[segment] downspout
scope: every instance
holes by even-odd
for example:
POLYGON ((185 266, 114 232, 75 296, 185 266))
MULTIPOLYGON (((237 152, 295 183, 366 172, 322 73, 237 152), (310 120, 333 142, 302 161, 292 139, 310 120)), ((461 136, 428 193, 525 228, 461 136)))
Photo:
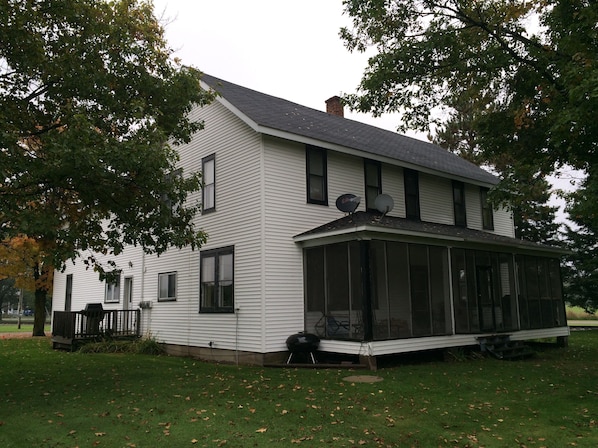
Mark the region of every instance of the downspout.
MULTIPOLYGON (((141 283, 140 287, 141 301, 145 301, 144 287, 145 285, 145 274, 146 270, 145 259, 146 256, 145 251, 142 250, 141 267, 141 283)), ((147 322, 148 320, 147 326, 149 329, 149 317, 148 313, 152 310, 150 308, 141 309, 142 316, 147 315, 147 322)), ((143 328, 139 329, 145 331, 145 328, 141 327, 143 328)), ((142 324, 144 320, 142 317, 142 324)), ((140 330, 140 335, 142 334, 140 330)))

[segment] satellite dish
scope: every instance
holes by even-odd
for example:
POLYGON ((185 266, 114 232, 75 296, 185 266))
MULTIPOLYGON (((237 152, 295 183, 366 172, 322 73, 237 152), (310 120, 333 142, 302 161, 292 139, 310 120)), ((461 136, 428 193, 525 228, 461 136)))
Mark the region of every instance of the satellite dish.
POLYGON ((384 214, 388 213, 393 210, 394 206, 394 201, 391 196, 385 194, 381 194, 376 197, 374 204, 376 208, 380 213, 384 214))
POLYGON ((356 210, 360 203, 361 198, 352 194, 343 194, 337 198, 336 202, 336 206, 341 212, 348 213, 352 213, 356 210))

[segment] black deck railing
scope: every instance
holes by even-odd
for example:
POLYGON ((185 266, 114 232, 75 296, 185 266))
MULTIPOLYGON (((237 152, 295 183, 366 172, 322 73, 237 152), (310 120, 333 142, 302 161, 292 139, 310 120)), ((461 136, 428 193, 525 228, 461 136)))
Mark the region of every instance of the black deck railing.
POLYGON ((134 310, 75 311, 54 311, 53 316, 52 336, 69 340, 74 340, 97 339, 104 337, 118 338, 129 337, 140 337, 140 310, 134 310))

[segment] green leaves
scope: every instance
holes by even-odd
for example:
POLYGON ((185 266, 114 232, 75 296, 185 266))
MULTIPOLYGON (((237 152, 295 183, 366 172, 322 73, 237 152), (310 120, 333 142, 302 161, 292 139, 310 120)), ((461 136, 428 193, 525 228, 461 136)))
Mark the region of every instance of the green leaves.
MULTIPOLYGON (((481 99, 478 110, 491 123, 502 114, 508 116, 506 132, 513 138, 520 138, 532 129, 535 139, 529 139, 523 156, 536 161, 545 159, 546 171, 565 164, 584 169, 595 157, 598 126, 589 111, 598 109, 597 97, 593 94, 598 76, 597 22, 598 6, 594 3, 579 1, 497 1, 465 2, 454 0, 444 2, 395 0, 391 1, 344 0, 345 11, 352 20, 352 27, 341 30, 341 36, 350 51, 364 51, 372 46, 377 53, 370 58, 357 93, 346 97, 347 103, 355 109, 377 115, 395 110, 404 114, 400 130, 413 129, 428 131, 432 124, 445 121, 434 112, 440 107, 451 108, 459 97, 465 95, 481 99)), ((503 143, 499 151, 509 152, 509 147, 503 143)))
POLYGON ((194 228, 193 220, 198 205, 187 202, 188 194, 200 189, 199 174, 184 172, 177 181, 164 182, 165 178, 177 168, 178 156, 174 145, 188 141, 204 125, 189 118, 188 113, 194 105, 206 105, 214 97, 199 87, 200 72, 173 61, 158 20, 154 17, 151 3, 138 1, 92 2, 82 0, 23 2, 11 0, 0 5, 0 62, 0 199, 1 239, 22 233, 44 242, 50 257, 57 268, 84 249, 118 254, 126 244, 140 245, 148 252, 161 253, 170 246, 201 246, 206 235, 194 228), (159 206, 165 196, 169 198, 169 211, 159 206))

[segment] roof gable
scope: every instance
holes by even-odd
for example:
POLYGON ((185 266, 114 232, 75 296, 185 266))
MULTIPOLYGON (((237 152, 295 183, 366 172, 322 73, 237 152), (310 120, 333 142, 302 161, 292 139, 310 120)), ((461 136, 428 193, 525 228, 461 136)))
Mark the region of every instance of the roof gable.
POLYGON ((320 111, 250 89, 204 74, 201 80, 215 91, 238 112, 244 115, 244 121, 250 120, 261 133, 269 134, 269 130, 281 132, 290 136, 295 135, 396 160, 412 167, 418 167, 451 177, 463 178, 474 182, 493 185, 498 183, 498 179, 483 169, 436 145, 373 126, 320 111))

